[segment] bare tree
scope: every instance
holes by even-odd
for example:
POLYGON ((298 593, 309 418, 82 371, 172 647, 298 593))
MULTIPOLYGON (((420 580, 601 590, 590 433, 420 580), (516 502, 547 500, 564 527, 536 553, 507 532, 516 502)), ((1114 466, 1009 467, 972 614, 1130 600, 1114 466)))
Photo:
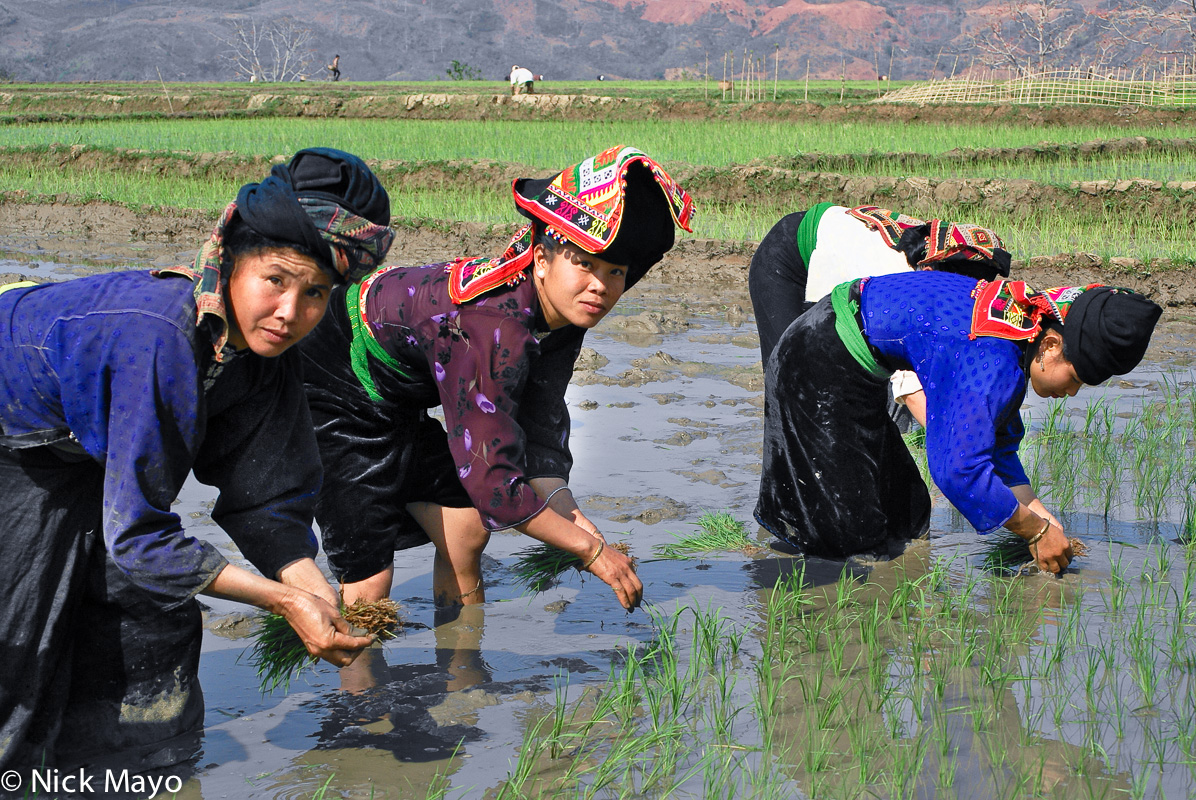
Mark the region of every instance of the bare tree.
POLYGON ((1067 0, 1009 0, 998 15, 984 30, 982 34, 972 37, 972 44, 981 52, 981 61, 988 66, 1011 69, 1018 75, 1059 66, 1066 50, 1076 36, 1091 26, 1090 15, 1067 0))
POLYGON ((1196 56, 1196 0, 1145 0, 1145 2, 1121 3, 1100 15, 1108 29, 1124 42, 1150 46, 1153 55, 1173 55, 1196 56))
POLYGON ((246 79, 252 82, 263 81, 275 82, 299 80, 306 77, 307 69, 314 58, 311 46, 313 31, 289 17, 283 17, 263 22, 252 20, 236 20, 227 35, 217 37, 226 47, 226 56, 232 65, 237 78, 246 79))

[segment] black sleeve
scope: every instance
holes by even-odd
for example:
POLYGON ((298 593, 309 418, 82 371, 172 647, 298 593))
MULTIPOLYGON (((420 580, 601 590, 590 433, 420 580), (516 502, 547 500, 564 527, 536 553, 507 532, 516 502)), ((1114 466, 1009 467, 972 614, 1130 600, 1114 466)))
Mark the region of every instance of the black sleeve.
POLYGON ((567 481, 573 461, 569 448, 570 418, 565 398, 565 393, 586 334, 584 329, 570 325, 553 332, 540 341, 540 353, 535 361, 521 399, 518 421, 526 434, 526 476, 530 478, 541 477, 559 477, 567 481))
POLYGON ((221 375, 209 404, 213 411, 194 470, 198 480, 218 488, 221 493, 211 516, 228 533, 245 557, 265 576, 274 580, 280 568, 297 559, 316 556, 317 544, 312 528, 314 506, 323 474, 301 378, 301 364, 296 351, 274 359, 244 356, 244 363, 229 365, 234 374, 221 375))

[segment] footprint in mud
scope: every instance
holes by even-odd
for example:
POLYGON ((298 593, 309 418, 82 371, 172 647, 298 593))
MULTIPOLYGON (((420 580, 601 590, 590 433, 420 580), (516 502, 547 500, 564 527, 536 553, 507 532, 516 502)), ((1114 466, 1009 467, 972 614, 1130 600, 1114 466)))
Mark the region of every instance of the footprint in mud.
POLYGON ((613 522, 626 523, 634 520, 650 525, 666 520, 683 518, 689 513, 689 505, 670 498, 656 495, 633 497, 614 497, 599 495, 588 495, 583 502, 587 511, 593 510, 613 522))
POLYGON ((609 363, 609 359, 590 347, 582 347, 576 360, 574 366, 574 371, 594 371, 600 369, 609 363))
POLYGON ((736 488, 745 485, 744 483, 730 480, 721 470, 713 469, 709 469, 702 472, 679 470, 673 470, 674 473, 685 477, 694 482, 703 482, 718 486, 725 489, 732 488, 736 488))
POLYGON ((688 445, 697 440, 707 438, 708 434, 706 431, 699 431, 691 432, 682 430, 675 432, 667 438, 652 440, 657 444, 682 447, 688 445))
POLYGON ((657 401, 659 405, 664 405, 684 400, 685 396, 674 393, 667 393, 665 394, 650 394, 649 397, 657 401))

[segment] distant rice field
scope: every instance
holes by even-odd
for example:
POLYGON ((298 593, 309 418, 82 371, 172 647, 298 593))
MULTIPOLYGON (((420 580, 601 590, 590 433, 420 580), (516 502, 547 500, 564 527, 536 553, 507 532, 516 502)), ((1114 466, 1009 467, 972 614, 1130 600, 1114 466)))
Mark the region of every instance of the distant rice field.
POLYGON ((1105 126, 1040 127, 1021 125, 961 123, 846 122, 841 123, 704 120, 649 120, 597 122, 558 121, 460 121, 268 118, 227 120, 153 120, 0 126, 0 147, 76 144, 162 151, 221 152, 274 156, 317 144, 344 149, 366 158, 428 161, 489 160, 518 163, 553 170, 614 144, 633 144, 666 163, 682 163, 717 167, 813 152, 861 154, 895 152, 938 154, 957 148, 1021 147, 1047 142, 1072 143, 1139 135, 1182 139, 1196 136, 1196 125, 1130 128, 1105 126))

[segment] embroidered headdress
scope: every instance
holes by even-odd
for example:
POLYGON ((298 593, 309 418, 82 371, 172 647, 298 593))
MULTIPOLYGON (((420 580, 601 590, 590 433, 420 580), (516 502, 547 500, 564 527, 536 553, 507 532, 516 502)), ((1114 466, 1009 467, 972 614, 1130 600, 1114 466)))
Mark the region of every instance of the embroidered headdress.
POLYGON ((1039 292, 1023 281, 999 280, 990 282, 981 280, 971 294, 975 300, 969 338, 974 339, 980 336, 986 336, 1018 341, 1035 339, 1041 331, 1044 314, 1064 325, 1073 302, 1086 290, 1098 288, 1101 284, 1073 287, 1054 287, 1039 292))
MULTIPOLYGON (((675 240, 674 224, 688 231, 694 211, 692 198, 653 159, 633 147, 616 146, 568 168, 550 179, 516 179, 512 188, 517 210, 534 223, 541 223, 548 235, 628 268, 627 287, 634 285, 672 246, 675 240)), ((491 259, 459 260, 450 265, 450 295, 455 303, 465 303, 501 285, 522 280, 532 259, 533 224, 520 229, 500 256, 491 259)))
POLYGON ((1162 310, 1158 305, 1132 290, 1095 284, 1079 287, 1057 287, 1037 292, 1024 281, 978 282, 973 294, 975 300, 970 337, 989 336, 1013 340, 1032 340, 1041 332, 1044 317, 1052 318, 1061 324, 1065 355, 1071 362, 1080 380, 1089 385, 1098 385, 1113 376, 1128 373, 1141 361, 1162 310))
POLYGON ((1007 277, 1010 273, 1011 257, 999 236, 991 230, 977 225, 937 219, 925 221, 875 206, 863 206, 848 210, 849 214, 863 221, 879 233, 889 247, 904 252, 908 262, 913 268, 931 265, 940 270, 958 272, 986 279, 994 279, 998 276, 1007 277))

